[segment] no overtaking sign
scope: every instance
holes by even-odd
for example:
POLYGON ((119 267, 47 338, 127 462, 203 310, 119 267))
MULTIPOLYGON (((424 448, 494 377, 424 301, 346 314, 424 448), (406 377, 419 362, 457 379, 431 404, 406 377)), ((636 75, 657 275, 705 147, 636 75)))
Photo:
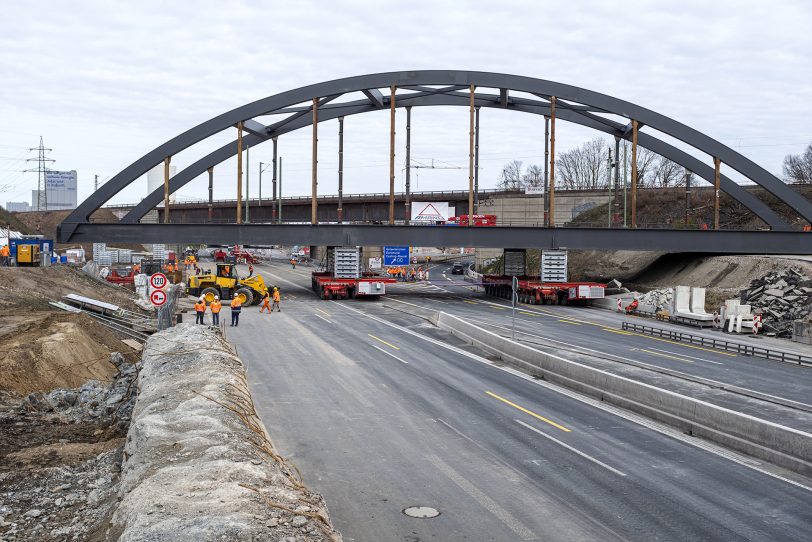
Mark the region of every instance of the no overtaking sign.
POLYGON ((153 305, 157 306, 161 306, 165 304, 167 300, 167 294, 162 290, 154 290, 150 295, 150 299, 153 305))

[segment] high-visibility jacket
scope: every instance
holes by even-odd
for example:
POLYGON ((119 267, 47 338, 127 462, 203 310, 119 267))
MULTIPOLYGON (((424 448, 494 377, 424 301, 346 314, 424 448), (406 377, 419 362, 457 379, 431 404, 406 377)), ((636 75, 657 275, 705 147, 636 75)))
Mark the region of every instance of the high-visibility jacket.
POLYGON ((241 307, 242 303, 238 297, 235 297, 235 298, 231 300, 230 306, 233 312, 234 311, 241 311, 241 307))
POLYGON ((199 301, 198 301, 194 306, 196 312, 203 313, 204 313, 206 309, 206 305, 205 302, 199 301))
POLYGON ((210 306, 211 311, 213 314, 217 314, 220 312, 222 305, 220 301, 213 301, 210 306))
POLYGON ((278 290, 273 292, 273 301, 277 303, 280 302, 281 298, 279 291, 278 290))
POLYGON ((4 257, 8 257, 10 254, 9 248, 8 245, 4 245, 1 249, 0 247, 0 256, 4 257))

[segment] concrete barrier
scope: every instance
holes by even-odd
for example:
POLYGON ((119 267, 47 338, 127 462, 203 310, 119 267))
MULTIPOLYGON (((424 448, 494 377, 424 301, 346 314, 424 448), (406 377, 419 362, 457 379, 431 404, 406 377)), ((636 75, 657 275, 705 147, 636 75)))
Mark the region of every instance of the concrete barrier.
POLYGON ((442 311, 437 318, 438 326, 482 349, 499 356, 506 362, 528 373, 562 385, 679 428, 686 433, 711 440, 745 453, 768 461, 807 476, 812 475, 812 438, 811 434, 764 420, 591 367, 522 345, 442 311))
POLYGON ((305 488, 294 468, 276 453, 254 409, 243 365, 215 327, 181 324, 152 336, 146 343, 138 379, 139 392, 125 446, 118 506, 111 522, 109 538, 125 542, 162 540, 185 541, 210 540, 340 540, 341 536, 332 529, 322 497, 305 488))

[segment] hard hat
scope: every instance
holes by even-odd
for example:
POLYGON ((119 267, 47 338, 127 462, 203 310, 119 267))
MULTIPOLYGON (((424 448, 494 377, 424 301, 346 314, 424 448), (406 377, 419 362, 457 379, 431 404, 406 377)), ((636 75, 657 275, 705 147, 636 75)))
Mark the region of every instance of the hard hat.
POLYGON ((215 300, 219 300, 219 296, 215 296, 214 300, 215 298, 215 300))
POLYGON ((274 291, 278 291, 278 287, 274 287, 274 291))

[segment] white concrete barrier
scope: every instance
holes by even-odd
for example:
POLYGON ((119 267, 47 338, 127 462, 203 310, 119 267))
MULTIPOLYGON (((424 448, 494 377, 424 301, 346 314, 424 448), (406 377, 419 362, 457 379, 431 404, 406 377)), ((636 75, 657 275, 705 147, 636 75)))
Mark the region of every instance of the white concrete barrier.
POLYGON ((677 427, 689 434, 715 441, 731 448, 768 461, 808 476, 812 475, 812 434, 761 419, 614 374, 528 347, 474 325, 442 311, 438 318, 438 326, 482 349, 499 356, 506 362, 528 373, 565 386, 677 427))

